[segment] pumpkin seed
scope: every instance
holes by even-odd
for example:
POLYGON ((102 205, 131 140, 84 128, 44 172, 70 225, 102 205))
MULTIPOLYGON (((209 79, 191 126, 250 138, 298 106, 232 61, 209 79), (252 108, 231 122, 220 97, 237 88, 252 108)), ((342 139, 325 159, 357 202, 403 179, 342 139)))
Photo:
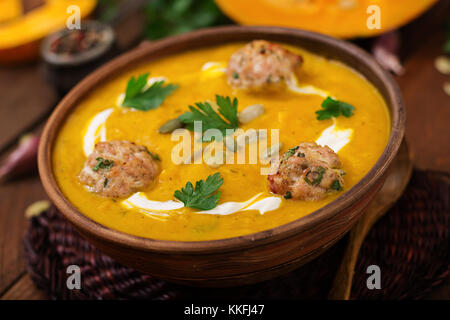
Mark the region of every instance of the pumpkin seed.
POLYGON ((183 123, 177 118, 173 119, 172 119, 163 124, 158 130, 159 133, 164 134, 171 133, 175 130, 183 127, 183 123))
POLYGON ((25 212, 25 217, 29 219, 33 217, 38 216, 43 212, 49 209, 51 205, 49 201, 45 200, 42 200, 35 202, 29 206, 27 208, 25 212))
POLYGON ((248 123, 263 114, 265 110, 264 111, 264 106, 261 104, 255 104, 247 107, 238 114, 238 119, 240 123, 244 124, 248 123))
POLYGON ((262 140, 267 138, 267 132, 264 130, 256 130, 255 132, 251 134, 247 134, 247 135, 243 133, 237 135, 231 136, 226 137, 224 141, 225 141, 225 145, 227 149, 233 152, 236 152, 242 149, 247 144, 251 144, 257 142, 258 140, 262 140))
POLYGON ((229 151, 236 152, 238 151, 238 147, 236 143, 235 138, 232 136, 228 136, 224 139, 224 143, 226 147, 229 151))
POLYGON ((193 164, 197 162, 195 161, 202 157, 203 153, 203 149, 204 151, 203 147, 202 149, 199 149, 194 152, 191 157, 190 161, 192 161, 189 163, 193 164))
POLYGON ((450 74, 450 59, 444 56, 439 56, 441 57, 436 58, 435 62, 435 66, 438 71, 443 74, 448 75, 450 74))
POLYGON ((445 82, 443 88, 445 93, 450 96, 450 82, 445 82))
POLYGON ((225 163, 225 154, 224 152, 220 153, 220 152, 210 157, 205 161, 208 166, 212 168, 217 168, 219 167, 225 163))
POLYGON ((204 149, 204 154, 208 155, 208 157, 205 161, 205 162, 208 166, 213 168, 217 168, 225 163, 226 155, 223 149, 221 151, 223 152, 218 151, 213 155, 211 155, 211 149, 214 147, 218 148, 217 147, 214 142, 207 145, 204 149))
POLYGON ((274 156, 279 153, 283 146, 283 143, 279 143, 271 146, 264 150, 261 154, 261 158, 265 160, 272 158, 274 156))

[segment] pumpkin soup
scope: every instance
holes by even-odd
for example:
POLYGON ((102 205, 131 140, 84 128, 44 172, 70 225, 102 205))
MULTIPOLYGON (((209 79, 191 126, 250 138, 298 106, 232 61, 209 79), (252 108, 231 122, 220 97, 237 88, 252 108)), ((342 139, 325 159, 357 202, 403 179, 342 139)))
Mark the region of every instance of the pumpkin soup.
POLYGON ((295 47, 259 41, 247 44, 236 43, 190 51, 138 65, 99 85, 81 100, 62 126, 53 147, 52 161, 55 175, 62 192, 73 205, 90 218, 106 226, 132 235, 163 240, 190 241, 220 239, 252 233, 276 227, 307 215, 329 203, 356 184, 373 166, 385 148, 390 134, 390 121, 388 109, 380 93, 364 77, 343 64, 295 47))

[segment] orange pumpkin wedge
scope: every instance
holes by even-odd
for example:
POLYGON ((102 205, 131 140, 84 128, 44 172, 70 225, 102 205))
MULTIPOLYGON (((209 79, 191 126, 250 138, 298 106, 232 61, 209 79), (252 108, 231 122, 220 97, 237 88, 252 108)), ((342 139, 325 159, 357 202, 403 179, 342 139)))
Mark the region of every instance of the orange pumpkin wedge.
POLYGON ((74 5, 80 7, 80 17, 83 18, 90 14, 95 8, 97 0, 48 0, 41 6, 27 13, 22 15, 20 0, 7 0, 2 6, 12 10, 6 15, 1 15, 2 22, 0 22, 0 63, 7 64, 34 59, 38 56, 40 42, 45 36, 66 26, 66 22, 72 13, 67 12, 69 6, 74 5))
POLYGON ((0 3, 0 24, 12 19, 16 18, 20 16, 23 10, 22 6, 22 2, 19 0, 1 0, 0 3))
POLYGON ((224 13, 237 22, 246 25, 263 25, 299 28, 322 33, 341 38, 366 37, 377 35, 399 27, 409 22, 438 1, 436 0, 318 0, 215 0, 224 13), (374 18, 379 18, 380 28, 373 28, 374 18), (378 6, 373 12, 373 5, 378 6), (371 28, 367 27, 369 20, 371 28))

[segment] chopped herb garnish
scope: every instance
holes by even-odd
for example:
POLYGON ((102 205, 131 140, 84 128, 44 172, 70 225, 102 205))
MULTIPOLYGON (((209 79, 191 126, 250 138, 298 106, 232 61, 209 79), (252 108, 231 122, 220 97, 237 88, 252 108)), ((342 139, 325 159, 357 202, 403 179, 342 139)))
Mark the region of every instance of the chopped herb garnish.
POLYGON ((290 191, 287 191, 285 195, 283 197, 286 199, 291 199, 292 197, 292 195, 290 191))
POLYGON ((216 173, 213 175, 209 175, 206 181, 200 180, 196 182, 195 190, 191 182, 187 182, 184 188, 175 191, 174 197, 178 199, 184 203, 185 207, 189 207, 202 210, 208 210, 212 209, 217 206, 219 200, 221 195, 220 191, 218 191, 219 187, 223 184, 223 179, 220 175, 220 173, 216 173), (213 194, 216 190, 217 193, 213 194))
POLYGON ((298 157, 305 158, 306 154, 305 156, 305 153, 299 152, 297 155, 298 157))
POLYGON ((150 155, 153 160, 161 161, 161 160, 158 154, 150 152, 147 148, 148 147, 145 147, 145 151, 150 155))
POLYGON ((304 179, 309 185, 315 186, 320 184, 322 180, 324 174, 326 170, 322 167, 318 167, 317 171, 312 171, 307 174, 304 179), (313 180, 312 181, 307 177, 310 175, 312 175, 313 180))
POLYGON ((158 107, 162 104, 166 97, 170 95, 170 94, 179 87, 177 85, 169 84, 166 86, 164 86, 164 81, 160 81, 154 82, 151 86, 146 88, 147 84, 148 73, 140 75, 136 80, 133 75, 128 82, 123 103, 121 104, 125 107, 128 107, 144 111, 152 110, 158 107))
POLYGON ((108 160, 101 158, 103 157, 98 157, 97 159, 96 157, 97 163, 92 170, 96 172, 97 171, 100 169, 104 169, 109 170, 113 167, 114 163, 113 161, 108 160))
MULTIPOLYGON (((232 129, 231 133, 238 128, 238 118, 237 111, 238 101, 235 97, 232 102, 229 97, 227 97, 216 95, 216 101, 218 108, 218 112, 216 112, 208 102, 200 103, 195 104, 197 108, 193 106, 189 106, 190 112, 183 113, 178 119, 185 124, 187 129, 194 132, 194 121, 201 121, 202 125, 202 131, 204 132, 209 129, 219 129, 224 137, 228 133, 226 129, 232 129)), ((212 141, 215 137, 203 137, 203 141, 208 142, 212 141)))
POLYGON ((109 180, 108 178, 105 178, 104 183, 104 188, 106 188, 108 184, 109 180))
POLYGON ((296 151, 299 147, 300 146, 295 146, 297 147, 294 147, 285 152, 284 156, 282 160, 283 161, 287 160, 289 158, 294 155, 296 151))
POLYGON ((332 183, 331 188, 332 189, 339 191, 342 190, 342 187, 339 181, 337 180, 336 180, 332 183))
POLYGON ((239 74, 235 72, 236 73, 232 73, 234 74, 232 75, 234 79, 239 79, 239 74))
POLYGON ((348 117, 352 116, 355 108, 351 105, 347 103, 334 99, 328 96, 323 102, 321 106, 323 110, 316 111, 317 116, 317 120, 324 120, 329 119, 332 117, 337 117, 341 115, 348 117))

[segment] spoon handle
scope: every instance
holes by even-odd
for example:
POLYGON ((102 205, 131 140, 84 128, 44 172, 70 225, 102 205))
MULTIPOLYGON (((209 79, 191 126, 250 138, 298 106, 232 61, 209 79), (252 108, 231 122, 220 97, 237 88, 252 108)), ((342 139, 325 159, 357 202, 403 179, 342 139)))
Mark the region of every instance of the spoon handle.
POLYGON ((404 140, 394 161, 384 184, 375 199, 369 205, 363 215, 351 230, 349 236, 348 243, 339 267, 336 274, 333 284, 328 296, 329 300, 348 300, 350 296, 355 267, 360 249, 365 238, 368 233, 377 220, 385 214, 395 203, 403 193, 411 177, 413 167, 412 156, 405 141, 404 140))

